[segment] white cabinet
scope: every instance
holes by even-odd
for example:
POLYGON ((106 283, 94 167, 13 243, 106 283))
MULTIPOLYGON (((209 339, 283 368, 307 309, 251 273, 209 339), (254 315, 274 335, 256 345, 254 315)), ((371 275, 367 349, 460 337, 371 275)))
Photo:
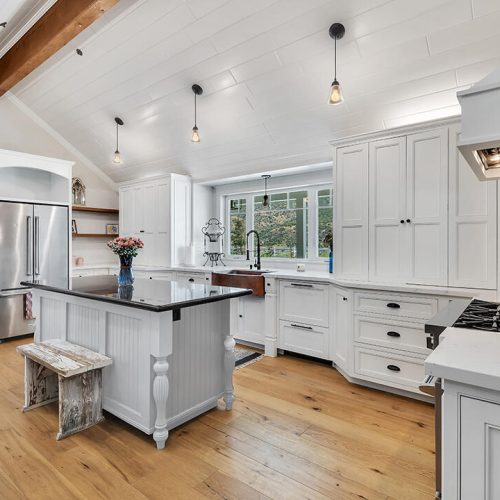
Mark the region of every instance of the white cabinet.
POLYGON ((298 281, 280 281, 279 301, 280 305, 280 319, 292 322, 308 325, 313 325, 325 327, 329 327, 329 285, 326 284, 298 281))
POLYGON ((331 336, 330 357, 339 368, 346 371, 351 371, 353 367, 353 340, 352 336, 353 316, 353 294, 349 290, 337 287, 332 287, 330 292, 331 296, 333 316, 333 330, 331 336))
POLYGON ((500 404, 462 396, 460 404, 461 421, 460 432, 460 496, 461 500, 490 499, 500 499, 500 404))
POLYGON ((207 284, 211 284, 211 273, 198 272, 186 271, 177 271, 175 274, 176 281, 187 283, 207 284))
POLYGON ((189 177, 175 174, 137 182, 122 183, 119 190, 120 198, 120 234, 126 236, 134 235, 141 238, 145 244, 135 261, 135 265, 160 266, 173 266, 185 263, 186 251, 191 242, 191 182, 189 177))
POLYGON ((385 282, 396 282, 408 275, 408 240, 406 204, 406 137, 396 137, 389 139, 370 142, 369 157, 369 275, 370 281, 385 282))
POLYGON ((303 354, 322 359, 329 359, 329 332, 327 328, 320 327, 298 323, 285 321, 280 321, 280 345, 282 349, 303 354))
POLYGON ((348 279, 356 279, 360 280, 368 278, 368 144, 357 144, 359 145, 338 148, 336 154, 336 166, 334 170, 334 198, 336 202, 334 232, 334 246, 336 275, 348 279))
POLYGON ((245 341, 260 345, 264 345, 265 341, 265 298, 250 296, 241 297, 238 302, 238 331, 235 335, 236 339, 245 341))
POLYGON ((496 289, 497 285, 497 193, 498 185, 497 181, 480 182, 457 148, 457 144, 460 133, 459 125, 450 128, 450 159, 449 184, 450 188, 449 211, 449 285, 460 287, 475 287, 489 289, 496 289))
POLYGON ((346 139, 337 145, 335 152, 334 181, 335 196, 334 225, 334 270, 336 277, 340 278, 378 282, 496 289, 498 280, 497 247, 497 209, 498 185, 496 181, 482 182, 478 181, 456 147, 460 127, 453 123, 447 126, 408 127, 383 134, 364 135, 357 139, 363 143, 348 145, 346 139))
POLYGON ((409 135, 407 139, 407 216, 410 221, 408 225, 410 236, 409 253, 410 265, 408 283, 418 283, 430 285, 447 285, 448 240, 447 229, 448 199, 448 128, 439 128, 430 131, 409 135))

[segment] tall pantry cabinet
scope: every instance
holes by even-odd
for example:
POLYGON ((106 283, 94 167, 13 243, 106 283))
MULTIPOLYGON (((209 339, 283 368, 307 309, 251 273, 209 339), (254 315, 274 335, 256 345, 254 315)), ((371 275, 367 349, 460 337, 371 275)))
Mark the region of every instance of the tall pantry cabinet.
POLYGON ((453 123, 441 124, 394 130, 384 134, 368 135, 335 144, 334 171, 335 204, 334 221, 334 238, 335 274, 338 278, 385 283, 404 283, 428 285, 473 287, 495 289, 497 282, 496 250, 497 246, 497 181, 483 182, 478 181, 456 148, 459 126, 453 123))
POLYGON ((136 236, 144 240, 144 246, 135 260, 136 265, 163 266, 173 266, 185 264, 187 255, 188 247, 191 243, 191 206, 192 186, 190 177, 177 174, 170 174, 164 176, 120 184, 119 191, 120 219, 119 231, 121 236, 136 236))

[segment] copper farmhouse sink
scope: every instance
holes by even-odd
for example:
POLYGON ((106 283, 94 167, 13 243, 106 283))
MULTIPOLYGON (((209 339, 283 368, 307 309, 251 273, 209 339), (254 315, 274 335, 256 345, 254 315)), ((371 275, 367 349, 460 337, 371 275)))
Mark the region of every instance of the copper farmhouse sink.
POLYGON ((233 270, 222 272, 212 272, 212 285, 251 289, 254 296, 261 297, 265 296, 265 289, 264 274, 270 273, 267 271, 258 271, 237 269, 239 270, 233 270))

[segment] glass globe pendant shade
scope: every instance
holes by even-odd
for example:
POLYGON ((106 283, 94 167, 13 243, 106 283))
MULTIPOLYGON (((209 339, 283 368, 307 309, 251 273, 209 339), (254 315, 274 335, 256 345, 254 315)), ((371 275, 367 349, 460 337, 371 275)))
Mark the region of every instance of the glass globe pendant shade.
POLYGON ((194 126, 192 130, 192 142, 199 143, 200 141, 200 137, 197 126, 194 126))
POLYGON ((334 80, 331 85, 329 98, 328 103, 334 105, 339 104, 343 101, 343 97, 340 85, 338 81, 334 80))
POLYGON ((113 161, 113 163, 117 164, 121 164, 122 162, 122 160, 120 152, 117 149, 114 154, 113 161))

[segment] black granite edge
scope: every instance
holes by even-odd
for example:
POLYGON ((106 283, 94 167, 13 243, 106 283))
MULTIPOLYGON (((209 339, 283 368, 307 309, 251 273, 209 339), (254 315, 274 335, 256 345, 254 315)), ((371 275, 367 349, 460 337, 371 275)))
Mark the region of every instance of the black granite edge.
POLYGON ((233 292, 222 295, 217 295, 196 299, 189 300, 161 306, 157 306, 145 303, 124 300, 113 297, 97 295, 94 294, 58 288, 40 284, 25 282, 21 282, 22 285, 31 288, 36 288, 47 291, 84 298, 97 301, 110 303, 126 307, 131 307, 156 312, 163 312, 181 309, 224 300, 249 295, 253 293, 251 289, 242 289, 237 292, 233 292))
POLYGON ((471 302, 474 299, 468 298, 455 298, 457 299, 452 299, 448 305, 425 323, 425 332, 434 335, 439 335, 447 328, 453 325, 471 302))

